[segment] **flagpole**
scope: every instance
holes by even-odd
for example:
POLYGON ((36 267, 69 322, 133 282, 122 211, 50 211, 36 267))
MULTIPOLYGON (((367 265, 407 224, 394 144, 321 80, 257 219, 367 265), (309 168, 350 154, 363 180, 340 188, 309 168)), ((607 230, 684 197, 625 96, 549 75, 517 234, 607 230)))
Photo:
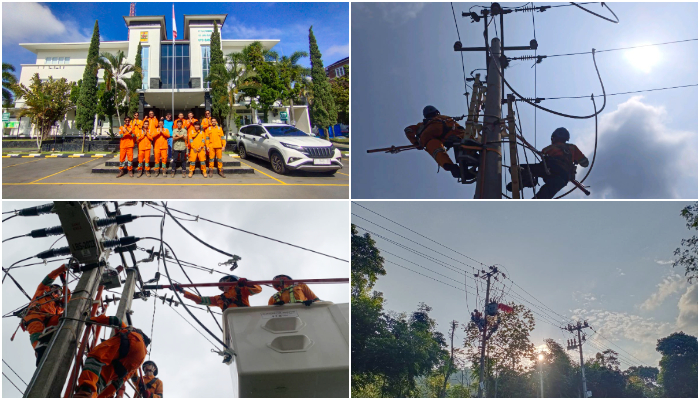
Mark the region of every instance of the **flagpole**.
POLYGON ((174 99, 175 77, 175 48, 176 28, 175 23, 174 2, 173 4, 173 45, 172 49, 173 61, 172 86, 172 118, 173 122, 175 120, 174 99))

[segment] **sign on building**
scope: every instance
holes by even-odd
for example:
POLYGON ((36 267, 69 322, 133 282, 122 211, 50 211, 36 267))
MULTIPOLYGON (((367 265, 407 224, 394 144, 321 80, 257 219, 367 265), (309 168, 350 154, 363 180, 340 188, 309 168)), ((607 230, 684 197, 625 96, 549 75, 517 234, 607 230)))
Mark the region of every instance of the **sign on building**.
POLYGON ((280 112, 281 119, 283 120, 287 120, 288 118, 288 113, 285 111, 281 111, 283 112, 280 112))
POLYGON ((213 33, 213 28, 211 29, 203 29, 198 31, 198 42, 202 43, 206 43, 210 42, 211 38, 211 34, 213 33))
POLYGON ((5 122, 9 121, 10 115, 10 113, 8 112, 3 112, 2 115, 2 121, 5 122))
POLYGON ((141 31, 140 34, 140 42, 148 42, 148 31, 141 31))
POLYGON ((19 128, 19 122, 15 121, 13 122, 3 122, 4 128, 19 128))

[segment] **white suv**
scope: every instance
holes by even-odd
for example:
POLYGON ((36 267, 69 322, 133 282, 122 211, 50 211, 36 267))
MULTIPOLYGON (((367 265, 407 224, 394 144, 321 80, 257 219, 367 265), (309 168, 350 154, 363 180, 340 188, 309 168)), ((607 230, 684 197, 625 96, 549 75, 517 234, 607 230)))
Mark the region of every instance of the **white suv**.
POLYGON ((343 167, 341 160, 341 152, 330 142, 306 133, 290 125, 284 124, 262 124, 246 125, 239 130, 237 143, 239 154, 242 159, 252 156, 270 161, 273 170, 279 174, 285 174, 291 170, 296 170, 326 172, 332 174, 343 167))

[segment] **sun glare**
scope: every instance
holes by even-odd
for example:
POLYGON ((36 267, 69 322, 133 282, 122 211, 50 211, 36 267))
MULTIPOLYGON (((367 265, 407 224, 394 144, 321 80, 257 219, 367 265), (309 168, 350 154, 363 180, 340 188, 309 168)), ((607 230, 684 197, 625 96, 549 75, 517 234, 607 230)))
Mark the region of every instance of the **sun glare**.
POLYGON ((646 73, 650 73, 652 69, 660 60, 660 53, 656 47, 644 47, 642 48, 633 49, 625 51, 625 56, 632 66, 646 73))

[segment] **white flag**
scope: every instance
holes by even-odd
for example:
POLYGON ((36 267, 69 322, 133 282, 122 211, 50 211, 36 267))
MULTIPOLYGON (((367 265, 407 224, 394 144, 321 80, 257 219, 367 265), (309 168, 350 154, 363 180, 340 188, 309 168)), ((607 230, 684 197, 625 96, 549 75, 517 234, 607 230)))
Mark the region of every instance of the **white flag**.
POLYGON ((173 39, 174 41, 177 37, 177 30, 175 16, 174 7, 174 3, 173 5, 172 17, 173 35, 173 39))

